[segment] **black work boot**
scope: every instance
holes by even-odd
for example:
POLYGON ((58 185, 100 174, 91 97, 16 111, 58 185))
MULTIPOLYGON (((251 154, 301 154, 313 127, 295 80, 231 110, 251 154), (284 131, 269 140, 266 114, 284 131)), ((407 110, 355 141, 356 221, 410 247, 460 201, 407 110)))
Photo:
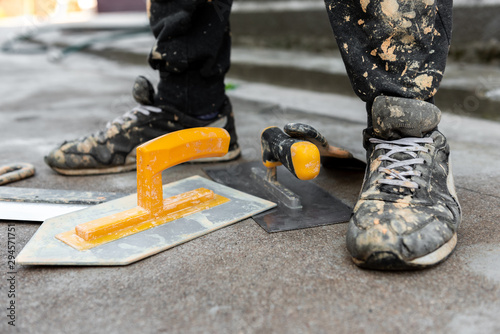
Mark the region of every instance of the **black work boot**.
POLYGON ((190 116, 171 108, 164 106, 159 107, 154 105, 154 88, 146 78, 140 76, 136 80, 132 94, 139 105, 106 125, 106 129, 79 139, 65 142, 45 156, 45 162, 53 169, 59 173, 66 175, 83 175, 115 173, 133 170, 136 168, 136 147, 159 136, 175 131, 195 127, 220 127, 226 129, 231 137, 229 151, 224 157, 203 159, 203 162, 212 161, 228 161, 237 158, 240 154, 240 149, 237 143, 237 138, 231 104, 227 98, 224 103, 221 112, 212 120, 201 120, 190 116))
POLYGON ((347 247, 354 261, 358 266, 375 269, 400 269, 421 268, 433 265, 445 260, 455 248, 457 241, 457 231, 461 218, 461 211, 455 190, 449 157, 449 147, 445 137, 437 129, 441 114, 439 109, 431 103, 405 98, 380 96, 375 99, 372 109, 373 126, 364 131, 364 145, 367 151, 367 168, 361 192, 348 228, 347 239, 347 247))

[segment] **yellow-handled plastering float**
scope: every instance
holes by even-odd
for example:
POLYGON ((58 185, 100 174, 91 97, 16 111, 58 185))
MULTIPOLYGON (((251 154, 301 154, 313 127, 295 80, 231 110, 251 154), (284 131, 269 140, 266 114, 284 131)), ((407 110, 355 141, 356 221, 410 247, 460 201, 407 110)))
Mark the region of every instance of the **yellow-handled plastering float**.
POLYGON ((221 156, 227 153, 230 139, 229 134, 222 128, 194 128, 174 132, 155 139, 137 148, 137 194, 132 195, 79 211, 46 220, 16 259, 16 263, 24 265, 126 265, 272 208, 276 204, 222 185, 199 176, 195 176, 165 185, 162 184, 162 171, 178 164, 196 159, 221 156))

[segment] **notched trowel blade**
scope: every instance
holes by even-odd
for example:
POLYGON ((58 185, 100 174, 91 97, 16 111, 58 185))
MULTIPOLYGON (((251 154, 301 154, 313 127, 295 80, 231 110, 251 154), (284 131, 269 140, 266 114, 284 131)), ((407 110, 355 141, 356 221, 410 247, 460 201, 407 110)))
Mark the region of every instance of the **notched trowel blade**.
MULTIPOLYGON (((279 182, 284 186, 300 197, 302 208, 291 209, 279 201, 277 207, 272 210, 256 215, 252 217, 263 229, 270 233, 300 229, 344 222, 348 221, 351 215, 352 209, 311 181, 300 181, 281 165, 277 172, 279 182)), ((203 170, 215 181, 241 191, 272 201, 277 201, 271 192, 266 191, 262 183, 258 182, 256 178, 251 177, 253 168, 261 169, 265 174, 265 169, 261 162, 250 162, 231 166, 206 168, 203 170)))

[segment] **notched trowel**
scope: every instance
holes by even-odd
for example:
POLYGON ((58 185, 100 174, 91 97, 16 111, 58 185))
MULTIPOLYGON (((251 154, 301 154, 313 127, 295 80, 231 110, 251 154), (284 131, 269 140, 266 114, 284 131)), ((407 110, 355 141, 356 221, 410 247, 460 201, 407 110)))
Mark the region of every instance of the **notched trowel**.
POLYGON ((31 222, 42 222, 46 219, 75 211, 83 209, 92 205, 100 204, 113 199, 118 199, 126 194, 98 192, 43 189, 41 189, 3 186, 5 184, 21 180, 35 175, 35 168, 32 164, 26 163, 14 163, 8 165, 0 166, 0 220, 31 222))
POLYGON ((251 162, 238 165, 234 168, 206 168, 205 172, 214 180, 234 188, 269 200, 278 202, 278 206, 273 210, 253 216, 254 220, 264 229, 268 232, 278 232, 312 227, 343 222, 349 220, 352 209, 314 183, 306 181, 316 177, 320 170, 320 161, 326 160, 332 164, 338 164, 343 168, 358 168, 365 165, 353 157, 351 153, 340 148, 329 145, 326 139, 319 132, 309 125, 298 123, 290 123, 284 128, 285 132, 276 127, 270 127, 264 130, 261 136, 262 162, 251 162))
POLYGON ((137 194, 132 195, 79 211, 46 220, 21 252, 16 259, 16 263, 24 265, 125 265, 139 260, 274 207, 274 203, 238 191, 199 176, 195 176, 162 186, 161 172, 168 168, 193 159, 222 156, 227 153, 230 139, 229 134, 222 128, 194 128, 174 132, 155 139, 137 148, 137 194))
POLYGON ((44 221, 49 218, 79 210, 125 196, 127 194, 99 192, 78 191, 64 190, 42 189, 13 187, 0 186, 0 220, 31 222, 39 223, 44 221))

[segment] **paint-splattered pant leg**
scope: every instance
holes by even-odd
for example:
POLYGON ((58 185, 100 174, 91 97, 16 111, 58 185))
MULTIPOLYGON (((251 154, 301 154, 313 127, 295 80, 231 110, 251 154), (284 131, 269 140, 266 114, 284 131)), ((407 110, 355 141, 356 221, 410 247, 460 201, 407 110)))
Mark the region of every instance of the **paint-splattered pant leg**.
POLYGON ((230 61, 230 42, 229 17, 232 0, 149 0, 148 5, 148 13, 152 30, 156 38, 156 43, 149 56, 149 64, 160 72, 160 79, 156 100, 156 104, 173 106, 179 110, 193 116, 205 115, 220 111, 225 99, 224 84, 224 76, 229 69, 230 61))
POLYGON ((427 100, 431 100, 438 88, 444 72, 451 36, 453 0, 325 0, 332 27, 354 90, 358 96, 370 105, 376 96, 385 95, 427 100))

